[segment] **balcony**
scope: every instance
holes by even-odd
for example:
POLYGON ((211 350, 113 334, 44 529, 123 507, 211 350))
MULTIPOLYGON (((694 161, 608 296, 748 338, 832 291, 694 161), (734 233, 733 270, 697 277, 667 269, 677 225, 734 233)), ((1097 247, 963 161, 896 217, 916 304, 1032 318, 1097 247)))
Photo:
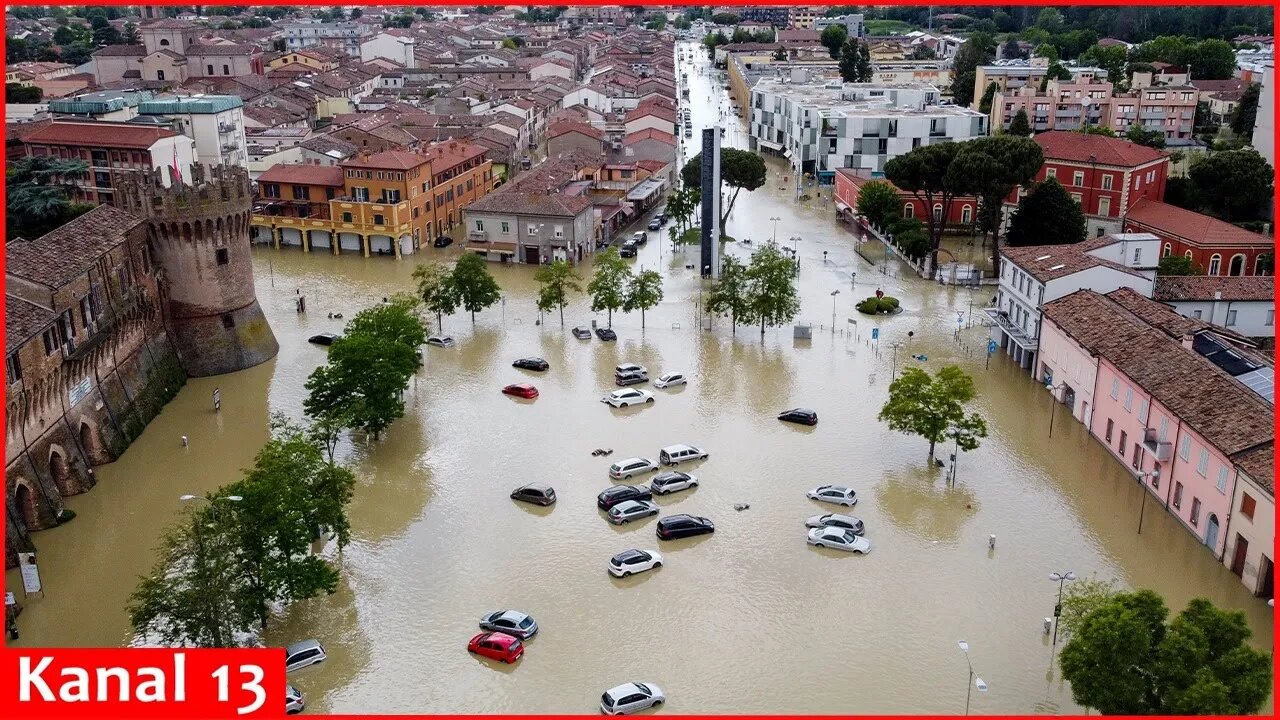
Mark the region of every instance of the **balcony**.
POLYGON ((489 236, 487 231, 473 229, 468 232, 467 239, 472 242, 488 242, 489 236))
POLYGON ((1158 462, 1168 462, 1172 457, 1172 442, 1160 442, 1157 430, 1153 428, 1146 428, 1144 433, 1143 446, 1150 455, 1158 462))
POLYGON ((987 307, 982 310, 990 318, 1019 346, 1027 350, 1035 350, 1038 346, 1038 339, 1028 335, 1022 327, 1016 324, 1009 318, 1008 314, 997 307, 987 307))

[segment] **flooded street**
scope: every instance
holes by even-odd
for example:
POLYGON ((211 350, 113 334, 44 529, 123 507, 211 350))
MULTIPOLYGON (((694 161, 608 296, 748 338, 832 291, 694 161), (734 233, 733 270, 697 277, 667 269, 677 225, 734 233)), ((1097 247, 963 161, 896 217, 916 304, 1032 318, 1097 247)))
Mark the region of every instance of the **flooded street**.
MULTIPOLYGON (((407 412, 378 443, 350 443, 341 450, 359 477, 338 594, 297 604, 267 629, 273 645, 314 637, 327 648, 329 661, 291 677, 314 712, 593 713, 602 691, 627 680, 653 681, 667 692, 669 713, 961 713, 969 670, 955 641, 968 640, 974 668, 991 689, 973 696, 973 713, 1080 712, 1058 678, 1041 619, 1052 614, 1058 587, 1047 574, 1067 570, 1156 590, 1175 613, 1195 595, 1247 613, 1257 647, 1271 648, 1271 608, 1250 593, 1158 505, 1148 501, 1142 534, 1137 533, 1142 491, 1128 474, 1059 407, 1050 439, 1050 402, 1046 392, 1000 353, 984 369, 986 330, 975 325, 953 340, 957 313, 986 306, 995 289, 948 289, 868 263, 853 252, 855 234, 838 223, 826 189, 821 202, 797 203, 776 159, 766 187, 740 197, 727 234, 764 242, 776 216, 778 240, 798 236, 803 322, 814 325, 812 341, 793 340, 791 328, 737 328, 718 318, 711 332, 698 332, 697 248, 675 252, 654 233, 634 263, 665 274, 665 301, 646 316, 614 314, 617 343, 575 340, 567 328, 597 320, 584 296, 540 326, 532 267, 492 266, 506 300, 471 321, 465 314, 445 318, 443 331, 459 340, 453 349, 427 348, 425 365, 407 392, 407 412), (897 367, 959 365, 974 375, 991 437, 960 458, 957 488, 945 488, 942 470, 926 466, 927 442, 888 431, 875 419, 893 373, 895 340, 897 367), (715 535, 658 543, 652 518, 615 528, 594 505, 611 461, 634 455, 656 458, 659 448, 678 442, 703 446, 711 458, 687 468, 701 479, 698 489, 655 499, 664 512, 703 515, 717 523, 715 535), (804 518, 836 508, 805 499, 806 490, 829 481, 854 486, 873 551, 866 556, 816 549, 805 543, 804 518), (464 649, 482 614, 505 607, 528 612, 542 628, 514 668, 478 659, 464 649), (598 399, 613 388, 613 366, 626 361, 690 376, 690 386, 656 392, 654 405, 615 411, 598 399), (657 549, 667 557, 662 569, 622 581, 606 574, 608 557, 630 547, 657 549), (875 320, 856 315, 852 306, 879 288, 901 299, 903 314, 875 320), (507 493, 530 480, 553 484, 560 501, 549 509, 513 503, 507 493), (781 424, 774 415, 794 405, 812 407, 822 419, 815 428, 781 424), (528 380, 542 391, 535 402, 500 395, 504 384, 528 380), (546 374, 515 370, 512 360, 538 354, 552 365, 546 374), (591 457, 593 448, 613 448, 610 458, 591 457)), ((191 381, 119 462, 99 468, 97 488, 67 501, 77 520, 35 536, 48 596, 30 598, 19 621, 22 645, 113 646, 131 641, 125 603, 138 575, 149 570, 159 532, 180 510, 179 494, 202 492, 236 479, 265 439, 269 411, 300 417, 306 377, 326 356, 307 336, 343 327, 329 312, 353 313, 411 285, 413 261, 257 249, 257 293, 281 346, 278 358, 246 372, 191 381), (305 316, 293 310, 296 291, 308 298, 305 316), (222 412, 214 414, 209 394, 221 389, 222 412)), ((695 128, 718 124, 713 78, 691 72, 695 128)), ((458 251, 426 249, 418 259, 453 258, 458 251)), ((752 247, 731 242, 725 252, 746 258, 752 247)), ((737 128, 725 144, 745 143, 737 128)))

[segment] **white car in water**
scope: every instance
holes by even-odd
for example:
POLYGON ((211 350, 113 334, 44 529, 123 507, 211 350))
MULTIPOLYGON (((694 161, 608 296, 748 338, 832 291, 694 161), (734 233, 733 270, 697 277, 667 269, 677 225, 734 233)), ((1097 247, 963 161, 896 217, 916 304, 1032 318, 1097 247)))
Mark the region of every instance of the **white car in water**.
POLYGON ((651 383, 656 388, 663 389, 687 384, 687 378, 681 373, 665 373, 651 383))
POLYGON ((609 563, 609 572, 616 577, 626 577, 638 573, 661 567, 663 558, 658 552, 649 550, 629 549, 614 556, 609 563))
POLYGON ((602 694, 600 708, 602 713, 610 715, 619 715, 630 714, 661 705, 665 700, 665 696, 661 688, 651 683, 628 682, 613 688, 602 694))
POLYGON ((629 479, 634 475, 656 471, 660 468, 649 459, 634 457, 618 461, 609 467, 609 474, 612 479, 629 479))
POLYGON ((856 505, 857 501, 856 492, 852 489, 844 486, 828 485, 824 485, 810 490, 806 495, 811 499, 847 506, 851 506, 856 505))
POLYGON ((633 520, 659 514, 659 507, 651 501, 633 500, 627 500, 611 508, 608 512, 608 518, 611 523, 619 525, 628 523, 633 520))
POLYGON ((818 547, 826 547, 865 554, 871 549, 870 541, 863 537, 858 535, 849 529, 831 526, 809 529, 808 536, 808 544, 814 545, 818 547))
POLYGON ((625 389, 615 391, 601 398, 601 401, 609 404, 616 408, 623 408, 639 404, 650 404, 655 401, 653 393, 647 390, 633 389, 625 389))

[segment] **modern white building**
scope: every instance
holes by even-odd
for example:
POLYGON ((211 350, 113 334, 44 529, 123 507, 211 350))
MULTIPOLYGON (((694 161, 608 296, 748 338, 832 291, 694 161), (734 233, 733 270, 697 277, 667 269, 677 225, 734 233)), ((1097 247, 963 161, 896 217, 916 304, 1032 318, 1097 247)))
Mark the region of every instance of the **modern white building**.
POLYGON ((822 83, 809 82, 801 71, 788 78, 760 78, 751 89, 750 142, 751 150, 772 152, 790 159, 794 171, 816 174, 821 181, 833 180, 837 168, 857 168, 879 174, 887 161, 920 146, 950 141, 963 141, 987 135, 987 116, 975 110, 941 103, 939 88, 928 84, 822 83))
POLYGON ((1250 338, 1275 338, 1274 278, 1270 276, 1201 276, 1160 276, 1155 283, 1154 299, 1170 306, 1181 315, 1201 320, 1250 338))
POLYGON ((198 163, 212 165, 224 164, 245 167, 249 164, 243 114, 243 102, 240 97, 231 95, 196 95, 185 97, 162 97, 140 102, 138 106, 139 115, 168 120, 165 124, 193 139, 198 163))
POLYGON ((847 14, 842 16, 826 17, 816 17, 813 21, 813 29, 820 32, 833 25, 844 25, 850 38, 862 38, 866 36, 863 14, 847 14))
POLYGON ((1274 61, 1268 60, 1264 67, 1252 141, 1253 147, 1274 167, 1275 163, 1274 140, 1275 125, 1274 120, 1274 104, 1275 100, 1274 77, 1274 61))
POLYGON ((395 62, 404 68, 417 68, 414 51, 415 41, 413 37, 386 32, 381 32, 360 44, 360 57, 363 62, 369 62, 375 59, 382 58, 395 62))
POLYGON ((360 56, 362 42, 374 34, 374 26, 356 22, 323 23, 318 21, 288 23, 283 26, 287 50, 294 50, 316 46, 323 46, 341 50, 352 56, 360 56))
POLYGON ((995 305, 983 310, 993 322, 991 339, 1025 369, 1035 370, 1035 361, 1038 355, 1041 324, 1041 309, 1044 304, 1083 289, 1104 293, 1124 287, 1150 298, 1153 292, 1156 265, 1158 261, 1160 240, 1149 232, 1096 237, 1077 244, 1007 247, 1002 249, 1001 273, 995 305))

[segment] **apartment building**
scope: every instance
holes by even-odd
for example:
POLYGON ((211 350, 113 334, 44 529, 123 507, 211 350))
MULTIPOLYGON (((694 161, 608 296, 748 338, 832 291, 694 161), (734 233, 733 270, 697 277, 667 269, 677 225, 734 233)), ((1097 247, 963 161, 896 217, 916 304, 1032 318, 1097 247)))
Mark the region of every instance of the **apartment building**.
POLYGON ((1193 140, 1194 120, 1199 92, 1192 86, 1157 86, 1125 93, 1116 93, 1111 83, 1103 81, 1082 82, 1049 80, 1043 93, 1034 86, 1024 86, 1012 92, 995 94, 991 107, 991 121, 993 126, 1007 129, 1018 112, 1025 112, 1032 129, 1037 132, 1052 130, 1078 130, 1086 126, 1108 128, 1121 137, 1133 127, 1162 133, 1168 145, 1189 144, 1193 140))
MULTIPOLYGON (((1011 94, 1025 87, 1038 88, 1048 73, 1048 63, 1046 58, 1033 58, 1029 60, 1017 60, 1001 61, 991 65, 980 65, 975 69, 974 94, 971 106, 976 110, 987 87, 994 82, 997 87, 997 95, 1011 94)), ((1089 66, 1076 66, 1068 65, 1064 68, 1071 73, 1071 83, 1088 83, 1105 80, 1107 76, 1105 69, 1089 66)))
POLYGON ((318 46, 340 50, 354 57, 361 57, 361 44, 375 34, 374 26, 356 22, 323 23, 319 22, 296 22, 283 24, 286 47, 286 51, 318 46))
MULTIPOLYGON (((165 168, 177 173, 186 181, 190 181, 192 164, 196 162, 195 142, 191 138, 167 128, 131 123, 102 122, 71 120, 56 120, 24 136, 23 145, 25 155, 83 160, 89 167, 83 176, 66 180, 72 185, 75 199, 89 203, 112 204, 116 201, 115 190, 125 175, 165 168)), ((168 187, 172 181, 171 175, 165 172, 164 183, 168 187)))
POLYGON ((940 91, 934 86, 919 84, 888 85, 830 82, 822 83, 792 82, 784 78, 764 77, 752 87, 749 111, 750 149, 776 153, 790 160, 793 170, 816 174, 822 181, 833 182, 837 168, 856 168, 880 173, 889 160, 922 145, 970 139, 987 135, 986 116, 972 109, 940 104, 940 91))

